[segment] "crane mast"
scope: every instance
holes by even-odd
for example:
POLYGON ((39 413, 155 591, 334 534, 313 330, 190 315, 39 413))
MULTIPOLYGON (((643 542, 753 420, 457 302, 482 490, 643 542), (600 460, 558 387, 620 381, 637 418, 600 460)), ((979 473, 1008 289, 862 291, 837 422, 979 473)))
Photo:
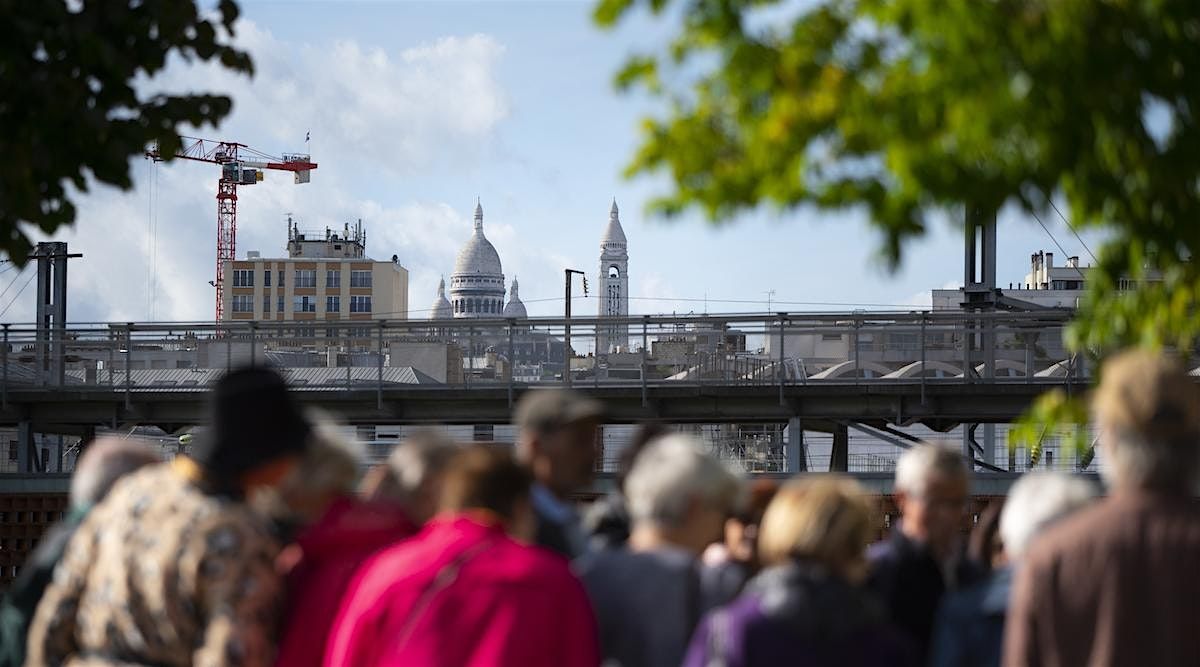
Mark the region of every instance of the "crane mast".
MULTIPOLYGON (((294 183, 309 183, 311 171, 319 166, 312 162, 309 154, 284 154, 280 157, 271 156, 237 142, 208 140, 191 137, 181 137, 184 143, 173 157, 183 159, 218 164, 221 168, 216 196, 217 202, 216 261, 214 286, 216 290, 215 319, 220 323, 224 314, 224 282, 225 264, 236 259, 237 214, 238 185, 254 185, 263 180, 265 170, 291 171, 294 175, 294 183)), ((156 145, 146 151, 146 157, 157 162, 165 159, 156 145)))

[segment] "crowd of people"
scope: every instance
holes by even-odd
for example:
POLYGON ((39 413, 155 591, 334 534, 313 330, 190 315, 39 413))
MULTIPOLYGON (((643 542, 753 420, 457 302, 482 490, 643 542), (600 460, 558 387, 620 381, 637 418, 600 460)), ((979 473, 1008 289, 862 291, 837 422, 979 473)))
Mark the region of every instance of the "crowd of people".
POLYGON ((1004 504, 980 516, 968 549, 970 472, 959 451, 932 443, 913 446, 898 457, 894 494, 901 516, 883 542, 869 494, 849 476, 821 473, 786 481, 748 480, 725 467, 689 436, 650 425, 625 449, 613 492, 583 508, 576 500, 592 486, 604 405, 570 390, 532 390, 523 395, 515 413, 517 445, 455 444, 432 430, 412 436, 364 475, 362 446, 341 437, 327 417, 302 410, 277 373, 260 367, 231 371, 213 388, 211 424, 188 452, 165 463, 126 441, 104 438, 90 445, 76 463, 68 515, 42 542, 0 604, 0 665, 167 665, 640 667, 881 666, 1200 665, 1200 580, 1189 571, 1200 558, 1200 392, 1181 366, 1168 356, 1134 351, 1109 360, 1093 400, 1105 465, 1106 497, 1085 478, 1058 473, 1028 473, 1014 484, 1004 504))

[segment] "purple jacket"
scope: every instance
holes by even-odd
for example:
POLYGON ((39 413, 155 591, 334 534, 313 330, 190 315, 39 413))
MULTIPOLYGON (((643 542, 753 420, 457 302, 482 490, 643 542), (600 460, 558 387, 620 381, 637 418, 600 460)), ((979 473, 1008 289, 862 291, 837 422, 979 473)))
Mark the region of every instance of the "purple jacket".
POLYGON ((916 664, 911 648, 902 637, 885 624, 883 610, 867 594, 816 566, 797 562, 765 570, 748 583, 744 593, 730 604, 708 614, 694 633, 683 667, 764 667, 782 665, 798 667, 838 666, 853 667, 890 667, 916 664))

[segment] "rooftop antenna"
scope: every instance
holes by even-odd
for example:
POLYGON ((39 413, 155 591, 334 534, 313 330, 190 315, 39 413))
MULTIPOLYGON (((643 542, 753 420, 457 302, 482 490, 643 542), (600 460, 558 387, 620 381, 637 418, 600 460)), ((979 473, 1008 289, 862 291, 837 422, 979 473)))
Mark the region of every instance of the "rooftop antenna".
POLYGON ((767 312, 771 312, 772 306, 772 299, 776 292, 775 290, 771 289, 763 292, 767 295, 767 312))

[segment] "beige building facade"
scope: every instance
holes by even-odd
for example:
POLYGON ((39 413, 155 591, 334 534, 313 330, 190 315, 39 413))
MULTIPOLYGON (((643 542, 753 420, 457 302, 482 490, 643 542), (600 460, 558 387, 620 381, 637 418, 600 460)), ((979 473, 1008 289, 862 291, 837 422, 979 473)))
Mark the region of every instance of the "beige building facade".
POLYGON ((394 255, 391 261, 375 261, 365 256, 365 235, 360 224, 340 234, 326 229, 323 235, 300 232, 289 219, 289 258, 264 258, 251 251, 245 260, 236 260, 225 264, 224 317, 227 321, 260 321, 313 322, 314 326, 335 322, 351 322, 369 320, 405 320, 408 314, 408 272, 394 255))

